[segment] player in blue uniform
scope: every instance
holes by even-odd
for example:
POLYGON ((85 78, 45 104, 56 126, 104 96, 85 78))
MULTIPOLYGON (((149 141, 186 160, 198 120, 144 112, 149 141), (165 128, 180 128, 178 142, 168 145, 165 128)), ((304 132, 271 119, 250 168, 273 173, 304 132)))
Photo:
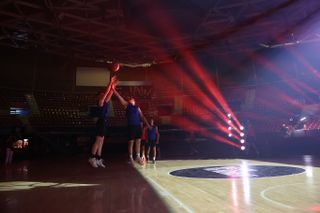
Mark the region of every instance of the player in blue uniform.
POLYGON ((145 123, 141 122, 140 121, 142 131, 141 140, 141 149, 140 147, 141 151, 140 149, 141 152, 141 156, 144 160, 145 158, 145 157, 147 150, 147 131, 148 127, 143 124, 145 123))
POLYGON ((150 149, 152 149, 153 154, 152 163, 155 163, 157 150, 156 149, 157 144, 159 144, 159 140, 160 136, 158 129, 154 122, 154 119, 151 119, 150 121, 150 125, 147 131, 147 137, 148 141, 147 143, 148 147, 147 154, 147 160, 149 160, 150 149))
POLYGON ((109 108, 109 102, 112 96, 114 89, 113 89, 116 85, 118 81, 116 77, 112 77, 105 91, 100 93, 99 96, 99 100, 98 105, 100 114, 98 120, 96 124, 96 135, 95 142, 92 147, 91 151, 91 155, 89 159, 89 163, 95 168, 99 167, 105 168, 105 166, 101 157, 102 149, 106 132, 107 128, 107 116, 109 108))
POLYGON ((124 107, 125 107, 127 120, 128 124, 128 140, 129 138, 128 145, 129 157, 130 161, 133 161, 133 146, 135 143, 135 150, 136 156, 135 160, 141 164, 144 164, 144 159, 140 157, 140 144, 142 132, 141 125, 140 123, 142 118, 148 127, 149 125, 143 114, 141 110, 136 104, 135 100, 132 96, 126 100, 115 90, 114 93, 124 107))

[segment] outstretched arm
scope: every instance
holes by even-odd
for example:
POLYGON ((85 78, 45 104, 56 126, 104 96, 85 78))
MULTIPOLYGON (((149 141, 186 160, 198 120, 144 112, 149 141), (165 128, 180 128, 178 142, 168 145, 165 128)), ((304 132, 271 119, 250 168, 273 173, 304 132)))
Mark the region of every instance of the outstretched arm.
POLYGON ((115 89, 114 92, 114 93, 121 103, 125 108, 127 107, 128 103, 115 89))
POLYGON ((108 102, 111 99, 113 92, 114 87, 117 85, 118 81, 116 78, 117 77, 112 77, 103 95, 99 100, 99 106, 102 107, 104 103, 104 102, 108 102))
POLYGON ((151 127, 147 120, 143 114, 140 108, 138 106, 138 111, 142 120, 146 123, 147 127, 150 128, 151 127))
POLYGON ((99 106, 102 107, 104 103, 108 96, 109 96, 111 97, 112 93, 110 96, 111 89, 111 84, 109 84, 106 89, 103 95, 99 100, 99 106))

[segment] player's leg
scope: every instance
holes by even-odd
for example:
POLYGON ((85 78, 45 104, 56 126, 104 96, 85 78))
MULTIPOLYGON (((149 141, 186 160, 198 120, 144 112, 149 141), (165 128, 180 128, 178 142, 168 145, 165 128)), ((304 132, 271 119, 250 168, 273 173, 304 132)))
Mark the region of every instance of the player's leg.
POLYGON ((95 141, 91 149, 91 155, 89 159, 89 163, 90 163, 92 167, 96 168, 98 167, 97 162, 97 157, 98 151, 100 144, 101 138, 104 138, 101 136, 96 136, 95 141))
POLYGON ((134 131, 135 147, 136 157, 136 161, 140 163, 138 164, 144 164, 144 160, 146 159, 141 159, 140 155, 141 139, 142 134, 142 130, 140 125, 138 125, 134 127, 134 131))
POLYGON ((147 146, 147 152, 146 157, 147 155, 147 160, 151 159, 150 158, 150 141, 148 141, 147 146))
POLYGON ((157 150, 156 149, 156 145, 154 145, 153 148, 153 163, 155 163, 157 150))
POLYGON ((137 139, 135 139, 135 147, 136 157, 136 161, 141 164, 143 164, 144 159, 141 159, 140 154, 140 145, 141 139, 139 138, 137 139))
POLYGON ((106 167, 103 162, 102 155, 102 150, 104 142, 104 137, 103 137, 101 138, 100 139, 99 144, 97 152, 97 165, 103 168, 104 168, 106 167))
POLYGON ((97 157, 98 151, 102 141, 104 140, 104 130, 105 132, 103 121, 102 119, 99 119, 96 124, 96 134, 95 141, 91 149, 91 155, 89 159, 89 163, 90 163, 92 167, 96 168, 98 167, 97 162, 97 157))
POLYGON ((128 143, 128 147, 129 159, 132 163, 133 159, 133 148, 134 140, 129 140, 128 143))
POLYGON ((134 130, 133 126, 128 126, 128 146, 129 162, 131 162, 132 163, 134 159, 133 158, 133 153, 134 137, 134 130))

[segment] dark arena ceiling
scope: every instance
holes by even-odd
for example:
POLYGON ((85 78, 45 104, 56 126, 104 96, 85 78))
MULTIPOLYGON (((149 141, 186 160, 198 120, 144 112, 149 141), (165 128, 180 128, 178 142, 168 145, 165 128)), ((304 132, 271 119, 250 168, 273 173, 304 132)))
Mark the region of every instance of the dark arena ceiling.
POLYGON ((59 55, 63 55, 93 61, 110 61, 114 60, 129 64, 148 63, 158 63, 172 60, 188 49, 193 53, 210 52, 210 54, 225 54, 229 52, 234 52, 256 50, 260 48, 269 48, 294 43, 317 41, 320 35, 319 20, 318 12, 320 8, 320 0, 27 0, 1 0, 0 5, 0 45, 24 49, 35 49, 59 55))

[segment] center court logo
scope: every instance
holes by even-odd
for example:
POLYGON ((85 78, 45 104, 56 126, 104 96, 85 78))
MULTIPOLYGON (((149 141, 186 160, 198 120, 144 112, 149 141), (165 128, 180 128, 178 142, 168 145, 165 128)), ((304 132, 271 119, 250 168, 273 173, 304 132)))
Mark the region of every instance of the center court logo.
POLYGON ((305 171, 304 169, 298 167, 284 166, 257 165, 242 165, 238 166, 236 165, 234 166, 219 166, 201 167, 186 169, 177 170, 170 172, 170 175, 181 177, 194 178, 255 178, 270 177, 283 176, 297 174, 301 173, 305 171))

